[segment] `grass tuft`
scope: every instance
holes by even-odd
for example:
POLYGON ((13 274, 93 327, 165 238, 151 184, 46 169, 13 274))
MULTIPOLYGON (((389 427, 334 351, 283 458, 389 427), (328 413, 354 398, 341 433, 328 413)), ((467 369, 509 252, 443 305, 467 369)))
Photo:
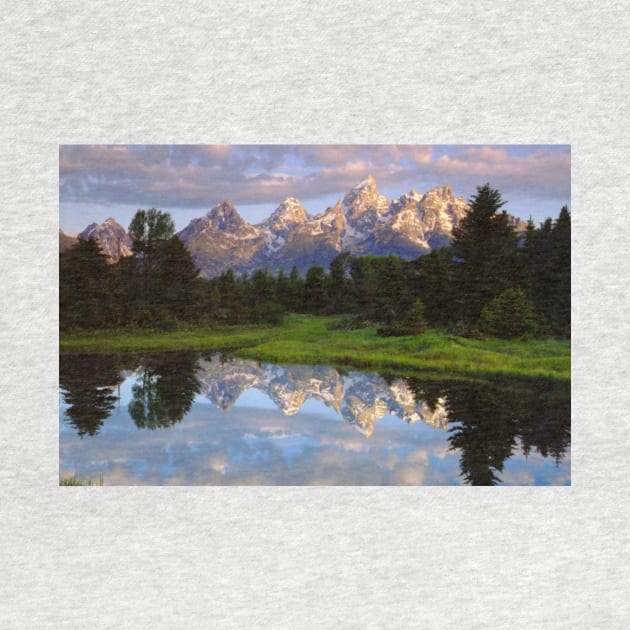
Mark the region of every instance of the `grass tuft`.
POLYGON ((423 373, 429 372, 452 376, 482 377, 515 376, 570 381, 570 341, 553 339, 508 340, 498 339, 468 339, 432 329, 418 336, 394 337, 379 337, 375 326, 354 330, 335 329, 334 322, 340 318, 303 315, 291 315, 279 327, 261 326, 208 328, 173 332, 115 331, 62 335, 60 343, 62 352, 125 352, 129 351, 208 350, 232 352, 235 356, 276 363, 295 364, 320 364, 423 373))
POLYGON ((70 477, 60 478, 59 483, 60 486, 103 486, 104 484, 103 476, 101 475, 97 481, 89 479, 82 479, 74 475, 70 477))

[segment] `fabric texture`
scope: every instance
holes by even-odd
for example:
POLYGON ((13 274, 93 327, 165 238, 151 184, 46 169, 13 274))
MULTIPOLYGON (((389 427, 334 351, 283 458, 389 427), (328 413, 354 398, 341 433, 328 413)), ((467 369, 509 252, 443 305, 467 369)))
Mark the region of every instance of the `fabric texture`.
POLYGON ((3 3, 1 129, 2 257, 0 434, 4 451, 0 468, 0 625, 4 628, 567 628, 626 628, 629 624, 628 435, 625 429, 628 405, 628 258, 623 245, 627 230, 628 16, 626 3, 556 2, 290 2, 88 3, 75 1, 3 3), (70 143, 167 143, 568 143, 572 144, 573 308, 572 488, 339 488, 58 487, 58 145, 70 143))

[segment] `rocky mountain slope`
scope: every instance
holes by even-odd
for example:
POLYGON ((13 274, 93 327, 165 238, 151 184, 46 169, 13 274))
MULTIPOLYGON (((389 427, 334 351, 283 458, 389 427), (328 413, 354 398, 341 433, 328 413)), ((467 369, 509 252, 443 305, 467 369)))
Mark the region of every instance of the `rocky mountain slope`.
MULTIPOLYGON (((267 267, 274 272, 282 268, 287 272, 295 265, 302 274, 315 263, 326 267, 343 250, 358 255, 382 255, 395 254, 410 259, 449 244, 452 232, 469 210, 466 199, 455 196, 450 185, 439 186, 422 194, 413 189, 391 201, 379 193, 374 178, 368 177, 347 193, 344 198, 322 212, 313 216, 293 197, 286 198, 264 222, 253 225, 244 220, 230 201, 223 201, 204 216, 193 220, 178 235, 190 251, 203 276, 212 278, 231 267, 236 273, 249 272, 257 268, 267 267)), ((96 237, 112 261, 131 253, 131 242, 121 226, 111 219, 100 225, 92 224, 80 234, 81 238, 96 237)), ((510 221, 518 231, 525 231, 526 222, 511 216, 510 221)))
POLYGON ((77 242, 77 237, 73 235, 67 234, 60 229, 59 230, 59 252, 63 252, 73 246, 77 242))
POLYGON ((112 218, 108 218, 106 221, 100 224, 94 223, 90 224, 80 233, 76 236, 68 235, 59 229, 59 252, 64 251, 76 243, 77 239, 87 240, 93 238, 98 242, 102 250, 107 255, 109 262, 115 262, 124 257, 132 255, 132 241, 123 227, 112 218))

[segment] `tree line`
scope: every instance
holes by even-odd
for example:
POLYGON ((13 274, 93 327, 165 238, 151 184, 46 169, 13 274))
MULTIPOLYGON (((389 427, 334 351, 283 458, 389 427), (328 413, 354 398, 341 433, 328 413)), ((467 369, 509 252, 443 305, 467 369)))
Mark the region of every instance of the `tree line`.
POLYGON ((110 265, 95 240, 79 240, 75 246, 60 255, 60 322, 62 330, 131 327, 144 327, 166 330, 175 329, 181 324, 280 324, 286 313, 341 314, 333 326, 355 329, 375 322, 381 335, 417 334, 428 326, 446 329, 463 335, 486 334, 504 337, 536 335, 570 335, 570 213, 565 205, 555 220, 548 219, 537 227, 531 219, 523 236, 516 233, 504 210, 501 194, 487 184, 480 187, 470 201, 471 210, 454 230, 452 244, 410 262, 397 256, 354 256, 344 251, 331 262, 328 270, 315 264, 302 277, 296 268, 274 274, 265 268, 237 276, 231 269, 212 279, 201 278, 188 250, 175 234, 173 221, 167 213, 154 209, 137 211, 128 230, 133 243, 133 255, 110 265))

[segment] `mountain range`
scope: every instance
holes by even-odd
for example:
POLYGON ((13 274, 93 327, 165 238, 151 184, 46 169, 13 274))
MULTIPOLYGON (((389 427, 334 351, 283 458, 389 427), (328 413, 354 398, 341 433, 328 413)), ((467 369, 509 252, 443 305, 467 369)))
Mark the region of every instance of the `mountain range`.
POLYGON ((75 236, 64 233, 60 228, 59 231, 59 251, 64 251, 75 244, 78 239, 88 240, 90 238, 94 238, 99 244, 102 250, 111 262, 115 262, 124 257, 132 255, 132 241, 123 227, 112 218, 109 218, 101 224, 93 223, 87 226, 82 232, 75 236))
MULTIPOLYGON (((206 215, 192 220, 178 235, 191 253, 203 276, 212 278, 231 267, 236 273, 250 272, 254 269, 266 267, 272 271, 289 270, 295 265, 302 274, 313 265, 327 266, 341 251, 348 251, 355 255, 384 255, 395 254, 410 260, 450 243, 453 230, 470 210, 464 197, 455 197, 451 185, 438 186, 422 194, 413 189, 396 199, 390 200, 379 193, 374 179, 370 176, 351 189, 342 200, 318 214, 311 215, 296 198, 288 197, 263 222, 253 225, 244 220, 230 201, 226 200, 213 207, 206 215)), ((112 262, 131 254, 131 240, 122 227, 111 218, 101 224, 91 224, 75 238, 59 230, 60 252, 73 244, 77 238, 95 238, 112 262)), ((526 222, 508 214, 511 223, 518 232, 526 230, 526 222)))

